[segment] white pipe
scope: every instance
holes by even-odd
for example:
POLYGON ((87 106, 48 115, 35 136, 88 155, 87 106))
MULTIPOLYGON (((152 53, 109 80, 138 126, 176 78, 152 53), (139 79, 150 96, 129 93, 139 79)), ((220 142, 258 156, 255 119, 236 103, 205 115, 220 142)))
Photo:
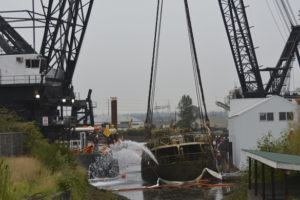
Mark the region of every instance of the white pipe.
POLYGON ((95 129, 100 129, 97 127, 93 127, 89 126, 91 127, 75 127, 75 132, 88 131, 95 131, 95 129))

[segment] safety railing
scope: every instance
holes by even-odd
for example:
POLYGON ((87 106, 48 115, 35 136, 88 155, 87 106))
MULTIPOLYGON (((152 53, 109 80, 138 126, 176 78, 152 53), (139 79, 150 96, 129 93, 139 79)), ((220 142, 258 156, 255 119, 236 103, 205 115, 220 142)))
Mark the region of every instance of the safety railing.
POLYGON ((158 156, 158 159, 157 159, 160 164, 169 164, 177 162, 187 161, 191 161, 203 159, 204 160, 209 159, 209 157, 210 153, 204 152, 198 152, 196 153, 187 153, 183 155, 174 155, 162 156, 158 156))
POLYGON ((41 81, 41 76, 39 75, 15 75, 13 76, 0 76, 0 85, 5 85, 22 84, 39 84, 41 81))

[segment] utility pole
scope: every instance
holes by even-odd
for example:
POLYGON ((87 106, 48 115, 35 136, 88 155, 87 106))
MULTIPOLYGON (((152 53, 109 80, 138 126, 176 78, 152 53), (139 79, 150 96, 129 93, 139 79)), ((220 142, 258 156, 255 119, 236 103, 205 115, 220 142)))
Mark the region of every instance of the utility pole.
POLYGON ((110 123, 110 117, 109 108, 110 100, 108 99, 107 98, 108 102, 108 123, 110 123))
POLYGON ((36 33, 35 18, 35 4, 34 0, 32 0, 32 4, 33 16, 33 49, 36 50, 36 33))
POLYGON ((176 108, 175 111, 175 124, 177 119, 176 118, 177 113, 176 112, 176 108))

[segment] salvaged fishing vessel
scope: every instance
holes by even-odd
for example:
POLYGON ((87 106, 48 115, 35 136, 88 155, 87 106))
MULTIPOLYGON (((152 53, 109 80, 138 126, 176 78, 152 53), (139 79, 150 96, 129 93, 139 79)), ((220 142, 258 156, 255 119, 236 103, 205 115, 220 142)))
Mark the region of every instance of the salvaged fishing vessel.
MULTIPOLYGON (((184 1, 187 24, 191 53, 198 105, 197 114, 200 119, 200 128, 198 132, 172 133, 169 131, 153 133, 153 112, 157 69, 159 45, 163 8, 163 0, 158 0, 156 17, 154 43, 151 70, 149 90, 147 113, 145 124, 145 132, 148 140, 146 145, 153 153, 158 161, 158 164, 147 158, 146 154, 142 155, 141 169, 143 179, 147 181, 156 181, 158 177, 170 181, 184 181, 196 179, 202 172, 204 168, 216 169, 215 164, 214 152, 211 141, 211 136, 209 128, 209 122, 200 72, 195 43, 193 33, 188 2, 187 0, 184 1)), ((181 128, 191 128, 191 126, 181 125, 181 128)), ((192 100, 188 106, 192 107, 192 100)), ((191 112, 191 110, 185 110, 185 112, 191 112)))
POLYGON ((158 177, 166 180, 173 181, 187 181, 196 179, 202 172, 204 168, 216 169, 215 168, 216 165, 214 155, 214 151, 211 145, 210 139, 208 135, 202 132, 185 132, 187 133, 173 134, 165 133, 153 134, 151 139, 147 144, 147 146, 152 152, 155 156, 158 162, 158 166, 155 162, 148 158, 146 154, 142 154, 142 161, 141 165, 142 175, 143 180, 150 181, 156 181, 158 177))

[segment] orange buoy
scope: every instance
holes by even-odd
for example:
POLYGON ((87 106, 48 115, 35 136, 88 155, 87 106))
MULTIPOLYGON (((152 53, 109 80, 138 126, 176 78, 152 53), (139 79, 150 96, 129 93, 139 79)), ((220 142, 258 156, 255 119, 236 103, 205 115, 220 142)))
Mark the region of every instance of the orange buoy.
POLYGON ((125 179, 126 178, 126 174, 122 174, 122 178, 125 179))

